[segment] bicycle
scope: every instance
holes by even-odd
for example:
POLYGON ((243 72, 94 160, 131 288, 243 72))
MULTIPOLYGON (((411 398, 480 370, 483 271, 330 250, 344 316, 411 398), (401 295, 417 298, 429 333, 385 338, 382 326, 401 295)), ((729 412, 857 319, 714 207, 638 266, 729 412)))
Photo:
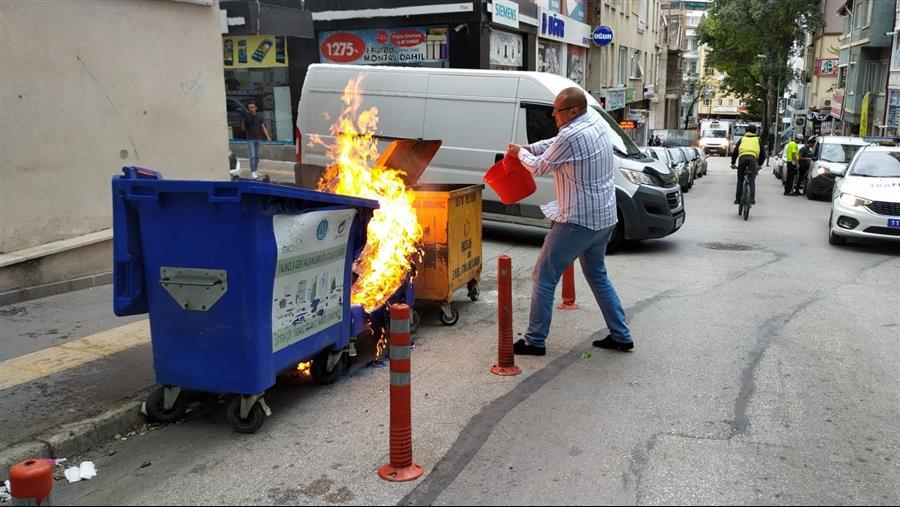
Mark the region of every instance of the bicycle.
MULTIPOLYGON (((743 179, 742 190, 738 206, 738 216, 743 216, 745 222, 749 217, 749 212, 752 205, 752 200, 750 188, 750 180, 749 176, 751 168, 747 168, 744 173, 743 179)), ((736 166, 732 165, 732 169, 736 169, 736 166)))

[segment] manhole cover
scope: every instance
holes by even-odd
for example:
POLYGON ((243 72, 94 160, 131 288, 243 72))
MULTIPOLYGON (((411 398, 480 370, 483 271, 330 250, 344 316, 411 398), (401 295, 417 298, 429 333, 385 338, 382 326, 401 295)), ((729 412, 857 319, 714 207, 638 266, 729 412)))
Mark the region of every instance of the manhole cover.
POLYGON ((714 250, 740 251, 754 250, 758 248, 751 245, 742 244, 738 243, 723 243, 714 242, 710 243, 704 243, 699 246, 714 250))

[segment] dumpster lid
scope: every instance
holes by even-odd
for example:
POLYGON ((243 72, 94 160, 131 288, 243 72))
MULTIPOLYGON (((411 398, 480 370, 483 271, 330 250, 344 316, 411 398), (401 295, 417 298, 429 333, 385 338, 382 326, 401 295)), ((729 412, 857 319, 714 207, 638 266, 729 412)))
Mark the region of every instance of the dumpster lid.
POLYGON ((376 162, 374 166, 402 170, 407 174, 402 179, 408 188, 416 184, 442 144, 442 140, 407 139, 379 136, 378 139, 392 141, 376 162))

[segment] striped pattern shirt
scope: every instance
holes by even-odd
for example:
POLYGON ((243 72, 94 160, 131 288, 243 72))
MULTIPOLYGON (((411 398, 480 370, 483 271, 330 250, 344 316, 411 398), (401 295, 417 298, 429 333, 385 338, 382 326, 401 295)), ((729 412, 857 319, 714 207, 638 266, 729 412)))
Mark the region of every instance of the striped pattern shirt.
POLYGON ((606 229, 617 224, 613 148, 600 115, 589 108, 586 113, 573 120, 561 129, 556 137, 534 143, 530 147, 530 151, 523 148, 519 153, 519 157, 524 166, 537 176, 553 173, 558 200, 540 207, 545 216, 555 222, 572 223, 594 230, 606 229))

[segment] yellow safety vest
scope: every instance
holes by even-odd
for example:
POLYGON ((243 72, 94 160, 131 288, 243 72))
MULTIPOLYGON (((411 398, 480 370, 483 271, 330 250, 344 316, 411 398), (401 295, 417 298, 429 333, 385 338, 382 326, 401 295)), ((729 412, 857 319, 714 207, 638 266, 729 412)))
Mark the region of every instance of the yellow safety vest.
POLYGON ((739 156, 740 157, 747 155, 751 155, 758 158, 760 153, 760 140, 755 134, 747 133, 740 139, 739 156))

